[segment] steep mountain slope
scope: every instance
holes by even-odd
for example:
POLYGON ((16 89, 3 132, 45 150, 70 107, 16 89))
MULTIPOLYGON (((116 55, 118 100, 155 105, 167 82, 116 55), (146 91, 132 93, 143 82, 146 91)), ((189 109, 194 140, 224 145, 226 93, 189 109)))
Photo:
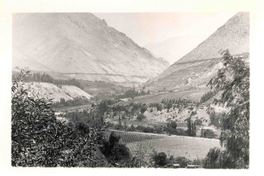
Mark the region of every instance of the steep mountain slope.
POLYGON ((66 101, 72 100, 78 98, 89 100, 92 96, 79 88, 75 86, 70 85, 66 85, 56 86, 56 85, 51 83, 37 82, 32 82, 30 83, 25 83, 25 88, 29 89, 29 95, 35 97, 37 97, 35 96, 42 98, 53 99, 53 102, 61 102, 59 101, 63 98, 66 101))
POLYGON ((203 90, 206 89, 206 85, 212 76, 215 75, 216 71, 221 67, 221 63, 219 63, 219 57, 221 57, 219 51, 227 49, 234 55, 240 55, 244 57, 248 57, 249 49, 249 13, 238 13, 229 20, 206 40, 167 69, 161 74, 156 78, 149 81, 144 86, 153 91, 182 91, 199 89, 203 90))
POLYGON ((53 76, 64 78, 74 78, 93 81, 100 81, 124 83, 140 83, 156 76, 164 70, 169 65, 166 61, 153 57, 149 51, 140 47, 124 34, 108 26, 105 21, 98 18, 92 14, 88 13, 36 13, 34 14, 17 14, 13 15, 13 67, 26 67, 31 70, 48 72, 53 76))

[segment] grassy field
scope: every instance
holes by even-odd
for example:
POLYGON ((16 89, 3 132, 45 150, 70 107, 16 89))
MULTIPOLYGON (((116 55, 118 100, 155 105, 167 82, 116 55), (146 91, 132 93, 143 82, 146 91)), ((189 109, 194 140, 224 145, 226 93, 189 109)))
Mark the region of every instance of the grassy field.
POLYGON ((211 139, 195 137, 179 136, 172 135, 170 136, 163 134, 144 133, 138 132, 123 132, 119 131, 117 132, 121 137, 123 142, 126 143, 127 147, 131 150, 132 154, 133 154, 139 150, 142 150, 143 147, 146 152, 146 156, 147 155, 151 154, 153 150, 160 152, 164 152, 168 155, 172 155, 175 157, 180 156, 184 156, 189 159, 203 159, 207 154, 210 148, 216 147, 220 147, 220 143, 218 139, 211 139))
POLYGON ((159 135, 151 133, 147 133, 133 132, 127 132, 115 130, 110 130, 113 131, 117 134, 121 136, 121 138, 122 142, 128 144, 128 143, 132 143, 136 142, 149 140, 162 138, 164 137, 163 135, 159 135))

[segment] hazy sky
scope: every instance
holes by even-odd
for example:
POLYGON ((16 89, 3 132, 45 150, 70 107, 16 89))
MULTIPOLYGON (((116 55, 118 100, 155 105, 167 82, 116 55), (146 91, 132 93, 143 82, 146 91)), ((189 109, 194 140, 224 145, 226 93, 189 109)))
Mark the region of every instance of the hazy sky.
POLYGON ((174 62, 186 54, 203 41, 208 37, 236 13, 232 12, 229 12, 227 13, 95 13, 96 16, 105 20, 107 24, 124 33, 142 47, 146 47, 158 57, 162 57, 170 63, 174 62), (173 43, 175 43, 175 47, 177 47, 177 53, 173 54, 176 49, 171 46, 163 46, 164 41, 169 41, 170 39, 175 40, 173 43), (158 52, 158 56, 156 53, 159 46, 163 47, 165 51, 158 52), (178 41, 181 43, 177 43, 178 38, 178 41), (154 48, 150 46, 154 46, 154 48))
POLYGON ((223 24, 231 17, 236 13, 228 13, 96 13, 94 14, 100 18, 105 19, 108 24, 109 25, 124 33, 131 38, 140 45, 143 46, 160 42, 173 37, 188 35, 195 36, 207 37, 223 24))

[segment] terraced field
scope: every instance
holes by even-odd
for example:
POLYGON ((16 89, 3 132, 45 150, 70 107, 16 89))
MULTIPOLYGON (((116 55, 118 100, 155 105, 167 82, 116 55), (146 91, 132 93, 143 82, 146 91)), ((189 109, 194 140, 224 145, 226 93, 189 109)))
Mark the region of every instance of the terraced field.
POLYGON ((142 150, 142 146, 145 150, 147 155, 152 154, 153 149, 159 152, 164 152, 168 155, 172 155, 175 157, 180 156, 184 156, 189 159, 203 159, 207 154, 210 148, 216 147, 220 147, 220 143, 218 139, 211 139, 195 137, 181 136, 172 135, 170 136, 163 134, 144 133, 138 132, 128 132, 116 131, 121 137, 123 142, 127 144, 125 145, 130 149, 133 154, 139 150, 142 150))

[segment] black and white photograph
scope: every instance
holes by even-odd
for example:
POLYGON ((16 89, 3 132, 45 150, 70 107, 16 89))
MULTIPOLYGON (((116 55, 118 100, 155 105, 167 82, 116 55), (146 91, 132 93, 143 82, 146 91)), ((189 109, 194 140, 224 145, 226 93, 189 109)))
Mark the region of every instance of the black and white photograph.
POLYGON ((250 121, 249 102, 250 54, 249 49, 250 13, 245 11, 206 13, 198 12, 176 12, 92 13, 88 12, 74 13, 12 13, 12 73, 11 122, 11 167, 98 167, 135 168, 242 169, 249 169, 249 127, 250 121))
POLYGON ((172 175, 187 176, 263 176, 263 111, 264 88, 263 79, 263 57, 264 1, 254 0, 138 0, 0 0, 0 170, 2 175, 15 176, 76 176, 88 175, 95 176, 168 176, 172 175))

